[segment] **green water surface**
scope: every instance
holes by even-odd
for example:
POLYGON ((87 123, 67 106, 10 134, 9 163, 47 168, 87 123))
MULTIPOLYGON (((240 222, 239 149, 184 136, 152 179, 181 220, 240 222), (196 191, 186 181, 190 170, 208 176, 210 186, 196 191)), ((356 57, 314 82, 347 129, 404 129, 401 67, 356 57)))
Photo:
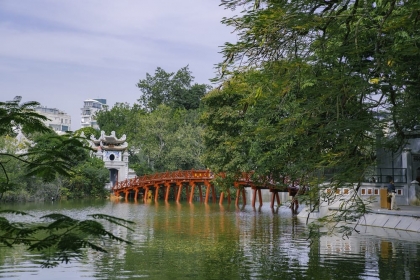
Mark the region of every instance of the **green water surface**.
MULTIPOLYGON (((305 222, 292 214, 289 208, 283 206, 273 211, 267 206, 255 209, 250 206, 238 208, 233 205, 163 202, 149 204, 129 202, 93 201, 80 201, 37 204, 1 205, 8 208, 31 212, 37 218, 50 212, 58 212, 81 219, 92 213, 104 213, 135 221, 132 232, 118 226, 109 229, 115 234, 131 241, 133 245, 106 243, 107 254, 87 250, 85 258, 50 269, 41 269, 39 262, 39 254, 27 252, 24 248, 19 247, 12 249, 0 247, 0 278, 9 279, 165 279, 370 279, 420 279, 420 240, 416 234, 393 232, 378 235, 363 233, 354 235, 345 240, 340 237, 322 237, 311 245, 305 234, 306 228, 305 222)), ((35 218, 25 217, 24 222, 35 218)))

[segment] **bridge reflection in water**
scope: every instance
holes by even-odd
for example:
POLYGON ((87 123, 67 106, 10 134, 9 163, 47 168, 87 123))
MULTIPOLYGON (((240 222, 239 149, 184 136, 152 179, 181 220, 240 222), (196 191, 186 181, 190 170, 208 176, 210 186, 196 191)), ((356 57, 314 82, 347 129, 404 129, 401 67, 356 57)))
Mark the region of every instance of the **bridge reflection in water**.
MULTIPOLYGON (((171 171, 146 175, 125 180, 115 184, 112 190, 116 197, 124 197, 127 201, 132 195, 136 202, 139 196, 145 203, 162 199, 167 202, 171 196, 176 202, 181 202, 182 191, 185 190, 185 194, 187 201, 191 203, 197 196, 200 202, 208 203, 211 195, 211 202, 216 203, 218 199, 221 205, 225 198, 231 203, 231 196, 230 192, 225 193, 221 192, 218 198, 212 181, 216 178, 210 170, 183 170, 181 171, 171 171), (203 188, 205 188, 205 196, 203 196, 203 188)), ((280 207, 280 201, 279 192, 286 192, 286 189, 279 189, 273 184, 258 185, 253 182, 249 173, 244 173, 235 181, 233 186, 236 190, 235 204, 239 205, 241 199, 244 206, 246 203, 246 193, 245 188, 252 188, 252 207, 254 207, 258 196, 260 206, 263 205, 261 191, 263 189, 269 189, 271 193, 271 202, 270 207, 273 208, 276 201, 280 207)))

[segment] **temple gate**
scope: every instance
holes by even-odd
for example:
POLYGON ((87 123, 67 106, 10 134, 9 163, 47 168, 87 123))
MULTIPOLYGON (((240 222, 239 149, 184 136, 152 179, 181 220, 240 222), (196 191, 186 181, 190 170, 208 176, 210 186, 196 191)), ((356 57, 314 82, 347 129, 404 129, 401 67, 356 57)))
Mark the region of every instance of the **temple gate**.
POLYGON ((127 151, 128 145, 126 141, 126 134, 122 135, 121 138, 117 138, 114 131, 111 132, 111 135, 105 135, 105 131, 102 131, 100 136, 97 140, 92 134, 90 138, 91 144, 91 148, 97 152, 94 152, 94 156, 103 160, 106 168, 110 171, 110 184, 109 188, 111 188, 119 182, 130 178, 133 171, 129 169, 128 164, 128 159, 129 155, 127 151))

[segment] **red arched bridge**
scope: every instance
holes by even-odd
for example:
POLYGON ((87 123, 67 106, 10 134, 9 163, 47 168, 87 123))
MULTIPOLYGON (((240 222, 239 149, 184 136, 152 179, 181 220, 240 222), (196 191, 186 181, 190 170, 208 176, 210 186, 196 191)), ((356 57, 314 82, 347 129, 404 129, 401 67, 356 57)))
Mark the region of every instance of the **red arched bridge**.
MULTIPOLYGON (((137 202, 139 194, 145 202, 158 201, 160 197, 166 202, 171 198, 179 203, 184 188, 187 201, 191 203, 196 195, 198 188, 198 197, 201 202, 208 203, 211 195, 212 202, 217 202, 217 197, 215 188, 211 181, 216 178, 210 170, 183 170, 181 171, 173 171, 141 176, 119 182, 113 186, 112 191, 117 198, 123 196, 127 200, 132 195, 137 202)), ((262 201, 261 189, 269 189, 271 193, 271 208, 273 208, 275 200, 280 207, 280 200, 278 192, 287 192, 286 188, 281 190, 276 188, 273 184, 258 185, 254 184, 249 173, 244 173, 233 183, 236 190, 236 195, 235 204, 238 205, 241 198, 244 205, 246 204, 246 194, 245 187, 250 187, 252 190, 252 206, 255 207, 257 196, 261 207, 262 201)), ((221 192, 219 198, 219 203, 222 203, 225 198, 225 193, 221 192)), ((230 191, 226 195, 229 204, 231 201, 230 191)))

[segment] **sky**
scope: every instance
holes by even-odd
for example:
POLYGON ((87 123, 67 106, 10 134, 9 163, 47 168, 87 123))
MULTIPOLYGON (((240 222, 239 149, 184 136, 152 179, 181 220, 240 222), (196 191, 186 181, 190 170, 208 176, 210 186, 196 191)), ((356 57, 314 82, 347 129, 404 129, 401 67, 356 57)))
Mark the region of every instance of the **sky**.
POLYGON ((211 84, 210 79, 216 76, 215 64, 222 62, 221 47, 225 42, 233 42, 237 39, 231 28, 221 24, 222 17, 233 15, 232 11, 219 6, 221 0, 33 0, 0 0, 0 101, 12 100, 16 96, 22 96, 22 102, 39 101, 41 105, 61 110, 72 116, 72 131, 80 128, 80 115, 84 100, 94 98, 102 98, 107 100, 107 104, 111 107, 117 102, 126 102, 132 105, 139 99, 141 92, 136 86, 138 81, 146 78, 147 73, 153 76, 156 69, 160 67, 167 72, 174 72, 188 65, 190 70, 195 78, 194 83, 211 84))

